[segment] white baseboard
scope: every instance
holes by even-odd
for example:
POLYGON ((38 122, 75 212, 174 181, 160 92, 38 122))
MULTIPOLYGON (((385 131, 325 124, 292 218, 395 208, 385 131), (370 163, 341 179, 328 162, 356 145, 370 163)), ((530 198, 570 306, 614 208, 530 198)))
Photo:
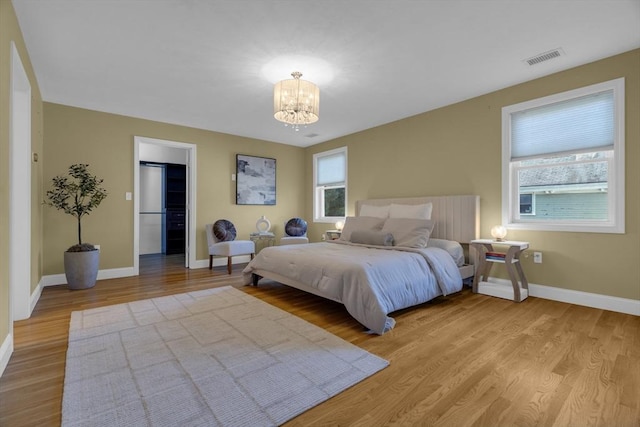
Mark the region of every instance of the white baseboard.
POLYGON ((136 275, 135 271, 133 267, 126 267, 122 268, 103 270, 99 271, 97 279, 100 280, 117 278, 134 276, 136 275))
POLYGON ((0 347, 0 377, 1 377, 8 363, 13 352, 13 334, 9 333, 0 347))
POLYGON ((43 288, 42 279, 34 291, 31 295, 30 300, 30 316, 33 311, 41 295, 43 288))
MULTIPOLYGON (((196 262, 192 265, 190 265, 190 268, 194 269, 201 268, 208 268, 208 259, 204 260, 196 260, 196 262)), ((219 266, 224 264, 218 261, 219 260, 214 259, 213 266, 219 266)), ((225 260, 224 265, 226 265, 226 261, 225 260)))
POLYGON ((64 274, 58 274, 54 275, 51 275, 43 276, 40 283, 41 283, 43 287, 59 285, 66 284, 66 278, 64 274))
MULTIPOLYGON (((97 279, 100 280, 124 277, 136 276, 133 266, 123 268, 99 270, 97 279)), ((65 274, 56 274, 52 275, 43 276, 40 283, 40 293, 42 288, 42 287, 68 284, 67 283, 65 274)), ((234 256, 232 259, 233 264, 248 263, 250 260, 250 255, 234 256)), ((198 260, 189 268, 208 268, 209 262, 208 258, 203 260, 198 260)), ((215 257, 212 265, 218 267, 227 265, 227 257, 215 257)), ((33 302, 33 307, 36 305, 33 302)))
MULTIPOLYGON (((99 270, 97 279, 100 280, 124 277, 136 276, 133 266, 123 268, 99 270)), ((40 283, 40 293, 42 287, 68 284, 67 283, 65 274, 57 274, 51 275, 43 276, 40 283)), ((249 255, 237 256, 232 258, 233 264, 247 263, 251 260, 249 255)), ((208 268, 209 262, 208 258, 203 260, 198 260, 189 268, 208 268)), ((227 257, 218 257, 213 259, 213 266, 219 267, 220 266, 227 266, 227 257)), ((33 303, 33 307, 34 307, 37 300, 33 303)))
MULTIPOLYGON (((249 255, 243 255, 241 256, 234 256, 232 259, 232 264, 248 263, 251 259, 249 255)), ((227 257, 215 257, 213 260, 213 266, 216 267, 225 266, 226 268, 227 262, 227 257)), ((198 260, 192 265, 190 265, 190 268, 208 268, 209 264, 208 258, 203 260, 198 260)))
MULTIPOLYGON (((126 267, 124 268, 120 268, 103 270, 99 270, 97 280, 101 280, 108 279, 126 277, 134 276, 136 275, 133 267, 126 267)), ((66 277, 64 274, 57 274, 51 275, 43 276, 41 282, 42 286, 49 286, 62 285, 67 284, 66 277)))
MULTIPOLYGON (((579 291, 529 283, 529 296, 536 297, 573 304, 640 316, 640 300, 636 300, 579 291)), ((64 274, 43 276, 41 281, 31 298, 31 311, 35 307, 43 287, 66 284, 66 278, 64 274)), ((133 267, 100 270, 98 274, 98 280, 134 276, 135 272, 133 267)), ((508 279, 491 278, 491 283, 500 286, 513 287, 508 279)), ((233 264, 248 263, 250 259, 250 255, 233 257, 233 264)), ((196 261, 190 268, 208 268, 208 259, 196 261)), ((228 260, 224 257, 218 257, 213 260, 214 267, 225 266, 228 260)))
MULTIPOLYGON (((514 301, 514 289, 510 282, 504 283, 499 283, 493 278, 491 278, 491 281, 483 281, 478 284, 478 293, 510 300, 514 301)), ((520 288, 520 297, 519 301, 522 301, 527 298, 529 293, 527 289, 520 288)))
MULTIPOLYGON (((585 292, 529 283, 529 296, 537 297, 562 302, 606 310, 640 316, 640 300, 629 299, 585 292)), ((491 278, 491 282, 496 285, 505 286, 512 288, 511 282, 507 279, 491 278)))

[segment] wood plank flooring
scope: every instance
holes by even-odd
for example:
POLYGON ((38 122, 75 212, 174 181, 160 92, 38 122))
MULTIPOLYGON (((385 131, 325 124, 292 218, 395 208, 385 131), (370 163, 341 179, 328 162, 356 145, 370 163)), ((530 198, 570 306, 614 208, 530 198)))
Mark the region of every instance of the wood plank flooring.
MULTIPOLYGON (((290 421, 287 426, 593 426, 640 427, 640 317, 544 300, 531 297, 520 304, 472 293, 468 290, 396 313, 397 327, 383 336, 367 335, 341 305, 273 282, 267 282, 257 287, 241 287, 244 291, 273 305, 286 310, 390 361, 388 368, 290 421)), ((59 426, 70 311, 225 285, 241 286, 241 265, 229 277, 224 268, 188 270, 183 267, 181 257, 147 257, 141 259, 141 276, 100 281, 93 289, 70 292, 64 285, 45 288, 31 318, 14 324, 15 351, 0 381, 0 426, 59 426)))

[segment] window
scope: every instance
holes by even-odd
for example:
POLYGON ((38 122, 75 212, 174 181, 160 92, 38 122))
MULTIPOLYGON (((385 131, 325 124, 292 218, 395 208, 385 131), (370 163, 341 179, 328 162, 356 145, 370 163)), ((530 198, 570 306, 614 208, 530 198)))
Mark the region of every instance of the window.
POLYGON ((337 149, 315 154, 313 158, 314 172, 314 221, 319 222, 335 222, 338 220, 343 220, 346 214, 347 155, 347 147, 337 149))
POLYGON ((519 211, 521 215, 535 215, 534 206, 534 193, 520 193, 519 200, 520 205, 519 211))
POLYGON ((515 229, 624 233, 624 78, 611 81, 506 107, 502 109, 503 224, 515 229))

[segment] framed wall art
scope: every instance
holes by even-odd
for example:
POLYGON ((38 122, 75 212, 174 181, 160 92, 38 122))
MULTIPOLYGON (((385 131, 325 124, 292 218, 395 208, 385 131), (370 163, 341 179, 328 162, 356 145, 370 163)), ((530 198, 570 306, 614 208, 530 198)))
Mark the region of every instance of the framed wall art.
POLYGON ((236 157, 236 204, 241 205, 276 205, 276 159, 237 154, 236 157))

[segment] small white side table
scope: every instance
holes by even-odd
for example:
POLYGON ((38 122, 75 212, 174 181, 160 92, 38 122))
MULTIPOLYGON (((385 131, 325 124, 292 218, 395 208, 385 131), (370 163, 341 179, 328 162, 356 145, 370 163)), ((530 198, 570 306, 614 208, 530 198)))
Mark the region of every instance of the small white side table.
POLYGON ((275 245, 276 239, 274 234, 270 232, 263 232, 259 233, 250 233, 250 240, 254 242, 256 246, 256 254, 260 252, 263 248, 273 246, 275 245))
POLYGON ((516 302, 520 302, 528 297, 528 283, 520 263, 520 257, 523 251, 529 248, 529 242, 517 241, 499 241, 488 239, 471 240, 471 245, 476 251, 476 271, 473 283, 473 292, 504 298, 511 299, 516 302), (505 287, 488 281, 491 269, 494 263, 500 263, 505 264, 506 269, 512 284, 512 290, 505 291, 505 287), (494 249, 494 246, 503 247, 502 251, 494 249))

